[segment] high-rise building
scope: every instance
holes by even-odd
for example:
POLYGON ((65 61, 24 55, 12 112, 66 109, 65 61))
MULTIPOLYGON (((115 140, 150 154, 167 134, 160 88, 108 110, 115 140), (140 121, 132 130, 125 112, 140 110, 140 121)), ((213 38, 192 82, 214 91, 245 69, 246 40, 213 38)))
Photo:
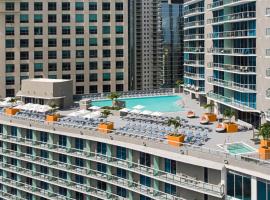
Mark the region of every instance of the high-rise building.
POLYGON ((182 80, 183 78, 184 67, 183 66, 183 27, 184 23, 183 12, 183 1, 181 0, 176 1, 168 2, 168 0, 162 0, 161 5, 162 29, 162 42, 163 52, 162 77, 162 83, 163 87, 174 87, 177 80, 182 80))
POLYGON ((201 102, 206 102, 205 97, 209 100, 216 102, 217 111, 222 113, 226 109, 233 109, 236 114, 236 118, 251 123, 255 126, 259 125, 262 120, 269 119, 269 114, 268 110, 270 106, 269 97, 269 71, 268 67, 269 63, 269 47, 268 43, 269 35, 269 1, 265 0, 260 0, 226 1, 220 0, 216 1, 208 0, 187 0, 184 4, 185 24, 184 28, 185 32, 185 90, 196 95, 192 97, 200 98, 201 102))
POLYGON ((128 2, 123 0, 103 1, 99 0, 83 1, 68 0, 58 1, 38 1, 34 0, 16 1, 5 0, 0 2, 0 30, 1 34, 0 43, 0 61, 1 65, 0 70, 0 97, 13 96, 20 88, 22 79, 38 77, 72 79, 74 82, 74 93, 78 94, 89 93, 117 91, 128 91, 128 2))
POLYGON ((161 27, 161 23, 160 0, 151 0, 147 1, 139 0, 130 0, 129 3, 129 47, 130 45, 129 54, 129 77, 130 89, 141 90, 159 88, 161 84, 162 56, 162 46, 161 27))
POLYGON ((205 0, 186 0, 184 4, 184 82, 185 90, 190 92, 193 96, 198 98, 202 101, 206 101, 205 98, 205 70, 204 53, 205 55, 204 49, 205 41, 204 32, 205 26, 204 28, 205 22, 205 0))

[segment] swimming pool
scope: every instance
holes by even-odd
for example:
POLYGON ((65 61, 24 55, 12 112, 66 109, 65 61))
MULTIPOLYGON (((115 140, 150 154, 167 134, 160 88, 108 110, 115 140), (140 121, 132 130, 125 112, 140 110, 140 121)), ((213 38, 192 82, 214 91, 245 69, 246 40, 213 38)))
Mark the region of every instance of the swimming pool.
MULTIPOLYGON (((182 98, 183 97, 174 95, 172 96, 159 96, 151 97, 131 98, 119 98, 119 100, 124 100, 126 103, 126 108, 133 109, 134 106, 141 105, 145 107, 141 110, 147 110, 161 112, 174 112, 181 111, 182 107, 177 104, 178 101, 182 99, 182 98)), ((113 101, 109 100, 96 100, 98 101, 93 101, 92 104, 93 105, 101 107, 106 106, 111 106, 113 101)))
POLYGON ((233 155, 241 154, 252 153, 256 152, 256 149, 242 142, 236 142, 238 143, 234 143, 226 144, 226 151, 233 155))

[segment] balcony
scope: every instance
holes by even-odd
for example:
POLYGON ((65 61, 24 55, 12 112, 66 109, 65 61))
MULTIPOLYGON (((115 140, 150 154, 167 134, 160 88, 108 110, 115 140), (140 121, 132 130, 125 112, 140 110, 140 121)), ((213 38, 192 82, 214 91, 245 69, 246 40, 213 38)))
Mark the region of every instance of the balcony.
POLYGON ((269 78, 270 78, 270 68, 266 69, 266 77, 269 78))
POLYGON ((184 90, 194 93, 201 94, 205 94, 205 88, 204 87, 194 86, 196 85, 185 84, 184 86, 184 90))
POLYGON ((204 60, 184 60, 184 65, 192 66, 197 67, 204 67, 204 60))
POLYGON ((232 39, 239 38, 245 38, 256 37, 256 29, 249 29, 247 30, 243 30, 227 31, 223 32, 211 33, 206 36, 209 38, 215 39, 228 38, 234 38, 232 39))
POLYGON ((202 20, 200 21, 196 21, 188 22, 184 22, 184 29, 192 28, 197 27, 203 27, 204 25, 204 21, 202 20))
POLYGON ((270 88, 266 90, 266 98, 270 98, 270 88))
POLYGON ((205 78, 204 74, 195 73, 185 72, 184 73, 184 77, 185 77, 197 80, 204 80, 204 76, 205 78))
POLYGON ((222 0, 218 0, 220 1, 217 1, 207 5, 207 9, 211 9, 209 10, 213 9, 223 6, 225 7, 231 5, 229 6, 233 6, 235 4, 240 5, 238 4, 242 2, 243 3, 255 2, 254 1, 256 0, 224 0, 226 1, 222 0))
POLYGON ((236 55, 251 56, 255 56, 256 54, 256 48, 211 48, 207 49, 208 54, 209 53, 216 54, 223 54, 232 55, 230 54, 236 55))
POLYGON ((237 110, 239 110, 245 112, 257 112, 256 107, 256 103, 248 102, 243 102, 236 100, 233 98, 226 97, 222 95, 214 93, 215 92, 211 91, 207 93, 207 97, 210 99, 215 101, 233 108, 237 110))
MULTIPOLYGON (((212 68, 216 70, 224 71, 233 73, 244 74, 256 74, 256 67, 254 66, 247 66, 233 65, 229 64, 215 63, 210 62, 209 64, 208 62, 208 68, 212 68)), ((270 70, 269 73, 270 75, 270 70)))
POLYGON ((184 40, 204 40, 204 34, 193 34, 191 35, 184 35, 184 40))
POLYGON ((209 83, 222 87, 224 87, 233 90, 241 92, 254 93, 256 93, 256 84, 242 84, 232 81, 228 81, 212 77, 208 77, 207 79, 209 83))
MULTIPOLYGON (((220 185, 215 185, 203 182, 199 180, 195 181, 194 177, 187 176, 182 174, 173 174, 160 170, 152 168, 129 161, 107 156, 102 154, 98 154, 98 153, 63 147, 56 145, 50 145, 46 143, 39 142, 35 142, 32 140, 26 140, 25 138, 21 138, 8 136, 4 139, 2 134, 0 136, 0 140, 7 141, 31 147, 36 148, 42 149, 61 154, 65 154, 71 156, 83 158, 91 161, 103 163, 107 165, 120 168, 147 176, 149 176, 154 179, 172 184, 185 189, 192 190, 197 192, 206 193, 213 196, 223 196, 223 187, 220 185), (192 179, 194 181, 188 181, 192 179), (211 188, 213 188, 213 192, 211 188)), ((52 167, 52 165, 49 166, 49 163, 53 163, 53 165, 59 164, 58 160, 49 160, 45 158, 38 157, 23 153, 18 154, 18 152, 3 149, 0 153, 1 154, 12 157, 16 157, 19 159, 38 163, 39 165, 42 161, 43 166, 47 163, 48 167, 52 167)), ((59 169, 63 170, 67 168, 65 165, 60 165, 59 169)), ((78 168, 78 165, 73 167, 78 168)), ((85 168, 87 170, 91 169, 85 168)))
POLYGON ((184 52, 195 53, 203 53, 204 51, 204 47, 185 47, 184 50, 184 52))
POLYGON ((207 20, 207 23, 210 24, 222 23, 236 21, 242 20, 240 21, 252 20, 256 19, 256 12, 254 11, 247 11, 245 12, 235 13, 227 15, 217 17, 210 19, 207 20))
POLYGON ((189 9, 185 9, 184 12, 185 18, 186 16, 187 15, 193 15, 200 14, 204 13, 204 7, 197 7, 195 8, 189 9))

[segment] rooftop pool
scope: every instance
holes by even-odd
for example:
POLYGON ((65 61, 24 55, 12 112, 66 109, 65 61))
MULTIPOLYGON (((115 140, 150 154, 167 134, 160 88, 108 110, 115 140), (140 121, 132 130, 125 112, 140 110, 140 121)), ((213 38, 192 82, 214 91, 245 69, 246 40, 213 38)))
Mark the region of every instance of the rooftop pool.
MULTIPOLYGON (((134 109, 135 106, 139 105, 143 106, 142 110, 146 110, 160 112, 174 112, 181 111, 183 106, 179 105, 179 102, 183 98, 180 96, 172 95, 174 96, 158 96, 148 97, 128 98, 119 98, 119 100, 122 100, 126 102, 126 108, 130 109, 134 109)), ((92 102, 92 105, 101 107, 106 106, 111 106, 113 101, 109 100, 97 100, 92 102)))

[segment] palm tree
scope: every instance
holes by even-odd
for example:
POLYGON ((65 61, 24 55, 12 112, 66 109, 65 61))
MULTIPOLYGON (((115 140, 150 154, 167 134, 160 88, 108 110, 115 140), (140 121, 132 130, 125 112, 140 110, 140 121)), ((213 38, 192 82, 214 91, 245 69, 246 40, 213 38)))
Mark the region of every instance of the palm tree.
POLYGON ((103 118, 105 118, 107 122, 107 118, 107 117, 112 114, 110 111, 111 110, 103 110, 101 113, 103 118))
POLYGON ((229 123, 231 123, 231 119, 234 115, 235 117, 235 112, 231 109, 225 109, 224 112, 224 114, 223 114, 225 118, 228 118, 229 119, 229 123))
POLYGON ((179 91, 180 93, 180 88, 184 83, 184 81, 182 80, 177 80, 175 83, 175 84, 179 91))
POLYGON ((116 100, 120 97, 122 96, 118 93, 114 92, 113 92, 109 94, 108 97, 108 98, 112 100, 112 107, 115 107, 116 100))
POLYGON ((178 128, 181 127, 181 123, 180 120, 172 118, 167 121, 167 125, 169 126, 173 125, 176 130, 178 128))
POLYGON ((259 135, 265 140, 266 140, 270 139, 270 123, 268 122, 267 122, 263 124, 259 127, 259 135))
POLYGON ((203 109, 208 109, 210 113, 213 113, 214 111, 215 106, 214 102, 210 102, 209 104, 205 104, 203 107, 205 108, 203 109))

